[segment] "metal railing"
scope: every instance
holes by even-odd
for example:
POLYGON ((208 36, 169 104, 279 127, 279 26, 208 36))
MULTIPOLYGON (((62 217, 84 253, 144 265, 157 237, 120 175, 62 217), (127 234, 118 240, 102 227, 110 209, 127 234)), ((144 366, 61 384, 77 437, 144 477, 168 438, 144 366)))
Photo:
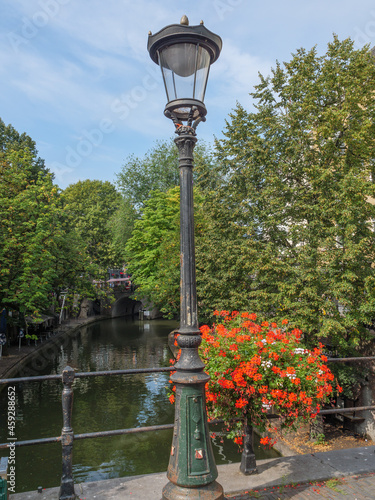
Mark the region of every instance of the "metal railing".
MULTIPOLYGON (((115 370, 92 372, 75 372, 73 368, 66 366, 61 374, 3 379, 0 379, 0 385, 51 380, 62 380, 63 387, 62 396, 63 428, 60 436, 22 441, 15 441, 11 443, 0 443, 0 449, 6 449, 11 445, 16 447, 61 442, 62 446, 62 473, 59 500, 72 500, 76 499, 74 488, 72 455, 73 457, 73 444, 75 440, 130 434, 173 429, 174 424, 170 424, 95 432, 74 434, 72 424, 73 398, 73 384, 75 379, 90 377, 107 376, 130 375, 148 373, 174 372, 175 367, 148 368, 140 369, 115 370)), ((251 474, 256 472, 256 465, 252 442, 252 436, 253 430, 251 424, 246 424, 244 446, 241 463, 241 471, 245 474, 251 474)), ((342 408, 338 407, 322 410, 317 415, 324 415, 366 410, 375 410, 375 406, 363 406, 359 407, 342 408)), ((328 358, 329 363, 346 362, 375 361, 375 356, 368 357, 340 358, 328 358)), ((270 414, 268 418, 281 418, 276 414, 270 414)), ((222 420, 214 420, 211 424, 222 423, 222 420)))
POLYGON ((16 447, 61 442, 62 446, 62 473, 59 498, 61 500, 73 500, 77 497, 74 490, 73 469, 73 444, 74 440, 103 437, 173 429, 174 424, 170 424, 124 429, 78 434, 74 434, 72 426, 73 396, 73 384, 75 379, 88 377, 107 376, 130 375, 146 373, 151 373, 170 372, 176 369, 173 367, 169 367, 105 371, 76 373, 70 366, 63 369, 62 374, 38 376, 13 378, 7 379, 0 379, 0 385, 27 382, 35 382, 49 380, 63 380, 62 400, 63 424, 61 435, 56 437, 52 437, 22 441, 16 441, 14 440, 10 443, 0 443, 0 449, 5 449, 10 447, 10 445, 16 447))

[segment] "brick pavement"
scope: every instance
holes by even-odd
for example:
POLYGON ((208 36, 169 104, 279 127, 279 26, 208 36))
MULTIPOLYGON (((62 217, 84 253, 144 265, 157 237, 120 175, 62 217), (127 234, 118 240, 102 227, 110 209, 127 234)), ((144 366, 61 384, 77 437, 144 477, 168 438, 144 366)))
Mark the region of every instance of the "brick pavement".
POLYGON ((285 500, 289 499, 298 500, 336 500, 340 499, 355 500, 375 500, 375 473, 367 473, 359 475, 343 477, 323 482, 315 482, 311 483, 276 486, 272 488, 261 488, 248 491, 239 495, 230 496, 226 496, 227 500, 247 500, 251 499, 268 500, 285 500))

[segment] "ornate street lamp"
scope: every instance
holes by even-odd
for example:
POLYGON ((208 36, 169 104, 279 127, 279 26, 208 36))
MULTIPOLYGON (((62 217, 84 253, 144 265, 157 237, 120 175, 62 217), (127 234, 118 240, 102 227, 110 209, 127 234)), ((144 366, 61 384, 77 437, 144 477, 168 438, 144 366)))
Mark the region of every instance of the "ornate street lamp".
POLYGON ((175 365, 176 371, 171 378, 176 387, 176 404, 174 430, 170 459, 167 476, 170 482, 163 488, 163 500, 224 500, 223 489, 215 480, 218 474, 213 455, 206 416, 205 385, 210 377, 203 371, 205 366, 199 356, 198 351, 201 339, 198 323, 195 269, 194 222, 193 203, 193 150, 196 143, 196 127, 200 121, 205 121, 206 109, 203 103, 210 66, 219 56, 222 45, 222 39, 205 28, 202 21, 199 26, 189 26, 188 18, 184 15, 179 24, 169 25, 153 35, 149 32, 148 47, 151 59, 161 67, 168 102, 163 113, 174 122, 178 136, 175 140, 179 153, 180 183, 180 221, 181 225, 180 246, 181 278, 181 315, 177 341, 181 351, 180 359, 175 365))

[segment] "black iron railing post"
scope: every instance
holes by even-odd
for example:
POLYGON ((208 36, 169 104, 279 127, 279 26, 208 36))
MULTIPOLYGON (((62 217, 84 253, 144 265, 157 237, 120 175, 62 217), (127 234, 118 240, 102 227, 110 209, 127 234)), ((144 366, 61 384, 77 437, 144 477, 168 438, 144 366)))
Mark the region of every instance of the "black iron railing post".
POLYGON ((248 475, 255 474, 257 473, 256 460, 254 451, 253 446, 253 428, 251 424, 249 424, 247 417, 244 422, 244 446, 241 458, 240 470, 243 474, 248 475))
POLYGON ((72 460, 74 435, 72 427, 73 393, 72 385, 74 381, 75 373, 71 367, 67 366, 62 373, 63 388, 62 395, 63 425, 61 437, 62 447, 62 473, 59 500, 75 500, 76 498, 74 487, 74 483, 72 471, 72 460))

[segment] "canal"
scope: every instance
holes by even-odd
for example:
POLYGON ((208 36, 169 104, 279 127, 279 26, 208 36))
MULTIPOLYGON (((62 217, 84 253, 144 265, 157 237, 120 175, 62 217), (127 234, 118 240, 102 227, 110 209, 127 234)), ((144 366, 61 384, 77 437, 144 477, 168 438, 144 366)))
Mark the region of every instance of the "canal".
MULTIPOLYGON (((60 373, 67 364, 79 372, 167 366, 171 357, 167 339, 168 333, 177 327, 176 322, 164 320, 140 321, 124 317, 94 323, 66 336, 43 352, 37 353, 35 357, 17 376, 40 375, 60 373)), ((139 374, 130 376, 96 377, 77 379, 74 383, 73 429, 75 433, 81 433, 173 423, 174 409, 168 400, 169 373, 139 374)), ((173 430, 130 435, 81 440, 74 443, 73 460, 74 479, 76 483, 158 472, 167 469, 173 430)), ((62 385, 60 381, 46 381, 16 384, 16 424, 15 435, 19 441, 60 435, 62 424, 61 395, 62 385)), ((34 491, 40 486, 46 488, 60 485, 61 474, 61 443, 16 448, 16 492, 34 491)), ((226 440, 222 444, 218 436, 212 441, 217 464, 241 461, 237 446, 226 440)), ((0 393, 0 421, 6 423, 7 391, 0 393)), ((278 455, 272 450, 264 450, 257 441, 255 447, 257 458, 267 458, 278 455)), ((7 442, 6 426, 0 425, 0 442, 7 442)), ((6 450, 1 450, 0 456, 7 456, 6 450)))

